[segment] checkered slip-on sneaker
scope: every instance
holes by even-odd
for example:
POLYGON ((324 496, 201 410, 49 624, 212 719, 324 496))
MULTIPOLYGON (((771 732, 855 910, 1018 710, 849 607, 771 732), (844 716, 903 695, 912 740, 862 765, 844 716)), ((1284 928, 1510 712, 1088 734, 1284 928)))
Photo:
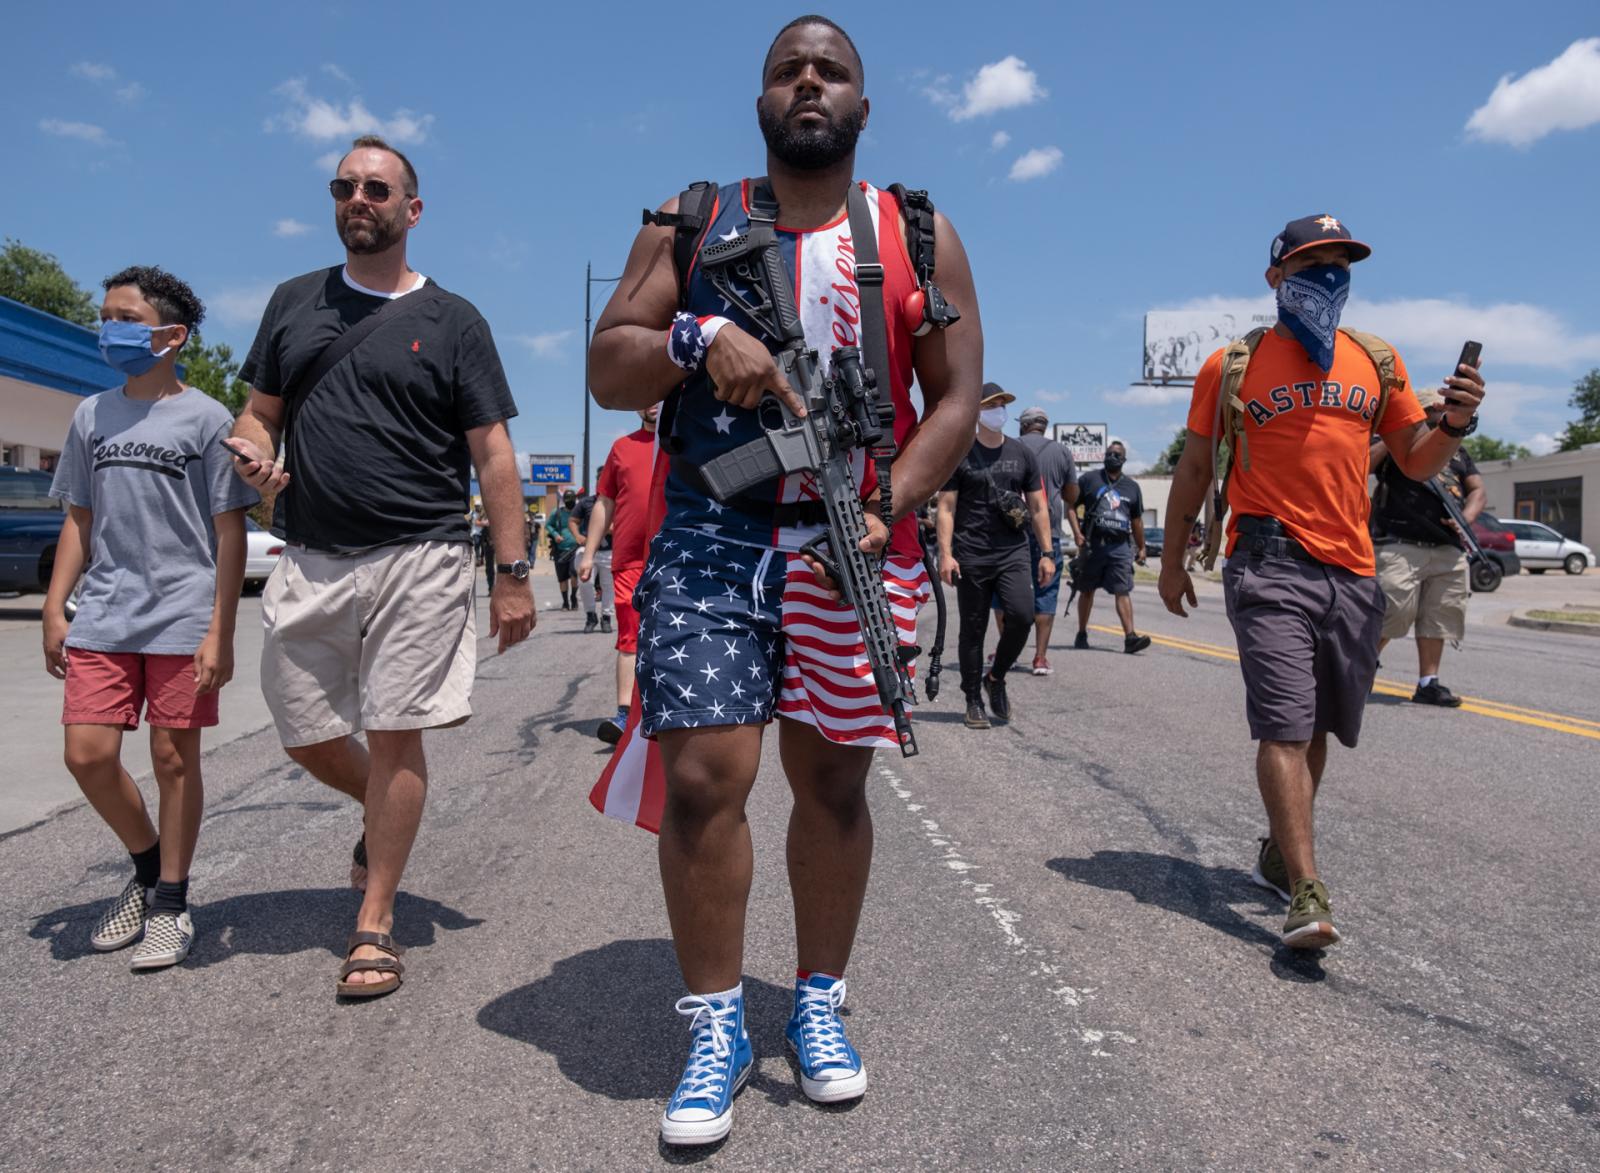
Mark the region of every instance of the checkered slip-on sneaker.
POLYGON ((136 971, 167 968, 181 963, 188 955, 194 939, 194 928, 189 912, 174 915, 166 912, 152 913, 147 919, 143 939, 131 958, 130 969, 136 971))
POLYGON ((154 891, 145 889, 135 877, 130 879, 120 894, 99 919, 91 935, 91 945, 96 951, 108 952, 121 949, 138 940, 143 932, 146 910, 154 891))

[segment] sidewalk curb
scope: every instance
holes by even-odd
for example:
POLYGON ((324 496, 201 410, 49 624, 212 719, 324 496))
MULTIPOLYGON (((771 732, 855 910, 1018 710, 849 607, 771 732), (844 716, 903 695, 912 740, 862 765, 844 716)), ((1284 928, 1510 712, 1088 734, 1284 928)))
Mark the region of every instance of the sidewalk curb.
POLYGON ((1531 617, 1528 610, 1520 610, 1512 613, 1506 621, 1510 625, 1530 629, 1568 634, 1575 634, 1593 637, 1600 636, 1600 624, 1572 621, 1549 620, 1531 617))

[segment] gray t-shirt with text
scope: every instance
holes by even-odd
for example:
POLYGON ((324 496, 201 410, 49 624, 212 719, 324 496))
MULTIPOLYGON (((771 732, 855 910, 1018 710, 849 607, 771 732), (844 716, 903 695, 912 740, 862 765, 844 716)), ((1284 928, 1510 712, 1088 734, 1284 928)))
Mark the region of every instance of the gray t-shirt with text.
POLYGON ((197 388, 158 400, 133 400, 117 388, 89 397, 76 410, 56 471, 50 495, 93 512, 89 559, 66 646, 101 652, 187 655, 195 652, 209 629, 215 594, 215 514, 250 507, 260 496, 234 474, 232 456, 217 442, 228 435, 234 420, 226 408, 197 388))
POLYGON ((1059 536, 1064 515, 1063 486, 1076 482, 1077 477, 1075 465, 1069 448, 1039 432, 1031 432, 1019 436, 1020 441, 1033 452, 1043 479, 1049 513, 1051 536, 1059 536))

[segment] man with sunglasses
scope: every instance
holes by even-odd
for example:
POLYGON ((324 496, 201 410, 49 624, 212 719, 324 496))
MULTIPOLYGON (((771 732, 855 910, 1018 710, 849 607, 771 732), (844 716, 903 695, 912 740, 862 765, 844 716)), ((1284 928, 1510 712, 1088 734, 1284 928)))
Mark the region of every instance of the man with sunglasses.
POLYGON ((364 803, 365 820, 351 881, 365 893, 337 988, 342 997, 374 997, 397 989, 403 969, 391 934, 394 899, 420 820, 427 787, 422 731, 468 720, 475 662, 474 573, 467 514, 470 469, 476 468, 494 543, 489 632, 503 650, 527 637, 535 621, 521 521, 523 498, 506 421, 517 413, 487 324, 472 305, 409 268, 406 242, 423 209, 412 163, 379 137, 356 138, 330 186, 346 263, 289 280, 275 290, 241 374, 253 390, 233 432, 239 476, 275 498, 274 527, 288 544, 264 595, 263 689, 288 756, 322 782, 364 803))

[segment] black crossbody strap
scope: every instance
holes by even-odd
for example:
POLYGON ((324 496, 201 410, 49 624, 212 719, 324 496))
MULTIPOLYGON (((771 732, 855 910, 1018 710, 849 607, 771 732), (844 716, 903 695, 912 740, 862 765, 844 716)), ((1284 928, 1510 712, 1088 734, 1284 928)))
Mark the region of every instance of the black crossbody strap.
MULTIPOLYGON (((409 294, 389 300, 386 304, 339 335, 326 346, 304 376, 284 395, 285 415, 279 442, 280 463, 287 463, 289 442, 298 408, 316 391, 329 373, 365 341, 381 326, 399 319, 444 296, 444 291, 435 284, 429 283, 409 294)), ((275 510, 274 527, 287 529, 287 496, 280 495, 281 508, 275 510)))

